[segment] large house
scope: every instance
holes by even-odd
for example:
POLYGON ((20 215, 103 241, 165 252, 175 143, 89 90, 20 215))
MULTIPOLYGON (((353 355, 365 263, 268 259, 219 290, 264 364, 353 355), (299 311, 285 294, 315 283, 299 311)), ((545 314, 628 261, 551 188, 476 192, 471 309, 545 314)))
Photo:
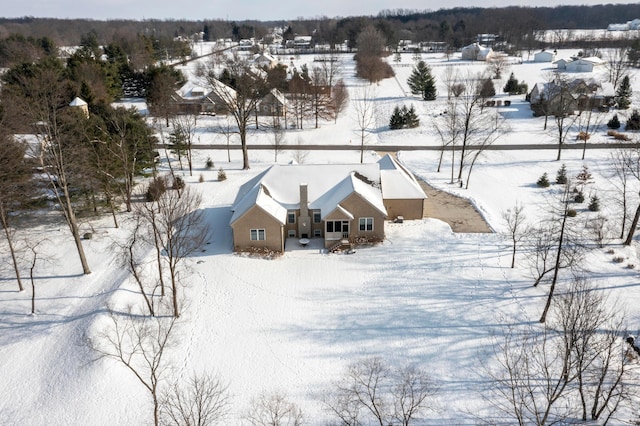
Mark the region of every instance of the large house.
POLYGON ((386 156, 377 162, 370 164, 274 165, 242 186, 233 205, 230 225, 233 231, 234 251, 244 251, 256 248, 264 248, 280 252, 284 251, 287 238, 304 239, 318 238, 323 240, 324 247, 328 248, 348 242, 364 241, 381 241, 384 237, 385 220, 396 219, 422 219, 426 196, 412 174, 390 156, 386 156))
POLYGON ((607 82, 600 82, 594 79, 576 79, 567 81, 561 80, 552 82, 538 83, 534 86, 528 96, 533 111, 535 116, 565 114, 570 114, 577 110, 579 111, 595 109, 608 108, 614 104, 615 91, 613 85, 607 82))
POLYGON ((210 88, 206 88, 192 82, 188 82, 178 89, 172 98, 174 102, 176 113, 181 114, 205 114, 214 115, 217 113, 227 113, 226 99, 220 98, 220 93, 224 93, 228 99, 234 99, 236 95, 233 89, 216 80, 215 82, 221 89, 217 92, 210 88))

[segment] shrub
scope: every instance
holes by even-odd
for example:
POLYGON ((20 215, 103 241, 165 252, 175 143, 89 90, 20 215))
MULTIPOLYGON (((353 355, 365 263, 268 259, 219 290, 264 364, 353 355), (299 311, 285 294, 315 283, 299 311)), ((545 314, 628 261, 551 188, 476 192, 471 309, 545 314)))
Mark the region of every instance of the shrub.
POLYGON ((588 206, 588 210, 591 211, 595 212, 600 210, 599 201, 598 197, 595 195, 593 195, 590 199, 589 205, 588 206))
POLYGON ((610 129, 616 129, 620 128, 621 124, 617 115, 616 113, 607 123, 607 127, 610 129))
POLYGON ((215 166, 213 161, 209 156, 206 161, 206 169, 210 170, 214 168, 215 166))
POLYGON ((218 172, 218 179, 219 181, 223 181, 227 179, 225 171, 221 168, 220 168, 218 172))
POLYGON ((640 114, 637 109, 635 110, 634 110, 629 118, 625 127, 625 130, 629 131, 632 130, 640 130, 640 114))
POLYGON ((518 86, 518 94, 527 94, 528 92, 528 85, 525 83, 520 83, 518 86))
POLYGON ((624 262, 625 258, 621 256, 616 256, 618 257, 614 257, 613 260, 614 263, 620 263, 624 262))
POLYGON ((581 130, 576 138, 578 140, 587 141, 589 138, 590 140, 590 134, 586 132, 582 131, 581 130))
POLYGON ((201 173, 199 176, 199 182, 202 183, 205 181, 204 175, 201 173))
POLYGON ((628 141, 631 139, 623 133, 618 132, 614 130, 608 130, 607 133, 608 136, 612 136, 613 138, 617 140, 628 141))
POLYGON ((185 183, 184 179, 180 176, 175 176, 172 188, 178 190, 182 189, 185 187, 185 183))
POLYGON ((538 179, 537 183, 536 181, 538 187, 542 187, 545 188, 550 186, 550 182, 549 182, 547 173, 546 172, 538 179))
POLYGON ((577 211, 573 209, 568 209, 567 212, 567 216, 570 217, 576 217, 577 213, 577 211))
POLYGON ((563 163, 560 169, 558 169, 555 182, 558 184, 567 184, 566 165, 564 164, 563 163))
POLYGON ((582 191, 580 191, 575 195, 574 200, 577 203, 583 203, 585 199, 584 195, 582 191))
POLYGON ((149 202, 156 201, 166 192, 167 188, 166 181, 164 177, 155 177, 149 184, 147 188, 146 195, 146 201, 149 202))

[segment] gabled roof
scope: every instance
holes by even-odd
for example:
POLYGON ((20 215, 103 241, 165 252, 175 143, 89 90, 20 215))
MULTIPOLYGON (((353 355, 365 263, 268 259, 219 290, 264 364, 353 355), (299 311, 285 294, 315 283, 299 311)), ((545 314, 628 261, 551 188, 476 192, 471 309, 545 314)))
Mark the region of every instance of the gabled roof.
POLYGON ((72 107, 82 106, 86 106, 88 105, 87 102, 78 97, 76 97, 71 101, 72 102, 68 105, 72 107))
POLYGON ((288 210, 300 209, 300 184, 306 183, 309 208, 314 209, 321 209, 323 215, 327 210, 334 210, 337 204, 353 192, 357 192, 378 210, 385 213, 380 186, 380 171, 378 163, 368 164, 278 165, 272 166, 241 186, 232 209, 231 225, 256 204, 283 224, 288 210))
POLYGON ((413 175, 394 159, 391 155, 387 154, 378 161, 380 168, 381 177, 382 195, 384 199, 426 199, 427 197, 421 187, 413 175))
POLYGON ((319 209, 323 220, 338 207, 340 203, 354 193, 358 194, 380 212, 386 216, 386 209, 384 205, 380 189, 365 181, 365 177, 352 171, 348 176, 316 200, 309 203, 309 208, 314 210, 319 209))
POLYGON ((264 211, 282 224, 286 222, 287 210, 271 197, 267 188, 261 184, 259 184, 250 189, 249 193, 245 194, 238 204, 234 205, 232 217, 230 221, 230 225, 234 223, 239 219, 254 206, 260 207, 264 211))

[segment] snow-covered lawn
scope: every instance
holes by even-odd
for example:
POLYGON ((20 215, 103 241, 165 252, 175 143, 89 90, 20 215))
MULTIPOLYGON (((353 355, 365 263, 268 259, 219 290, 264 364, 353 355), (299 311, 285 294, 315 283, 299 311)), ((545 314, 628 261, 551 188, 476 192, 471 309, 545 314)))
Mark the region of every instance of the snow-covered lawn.
MULTIPOLYGON (((188 259, 189 272, 184 291, 188 303, 178 324, 179 342, 167 352, 173 370, 166 383, 184 379, 194 372, 214 371, 228 383, 232 395, 232 412, 227 424, 240 424, 253 398, 262 393, 281 392, 302 408, 308 425, 324 425, 327 419, 319 398, 352 362, 378 355, 393 365, 416 364, 426 369, 439 386, 436 409, 428 413, 426 424, 473 424, 486 413, 482 393, 490 383, 482 367, 491 352, 492 336, 508 325, 535 326, 545 302, 547 286, 534 287, 524 257, 519 257, 516 269, 510 269, 510 246, 502 234, 454 234, 446 224, 431 219, 386 225, 386 240, 378 246, 360 248, 352 255, 326 254, 312 244, 302 249, 293 243, 282 257, 268 260, 233 254, 229 211, 239 186, 272 163, 273 151, 250 151, 252 169, 242 172, 240 152, 233 149, 230 163, 224 150, 196 152, 194 177, 184 176, 188 184, 202 194, 205 217, 213 232, 206 250, 188 259), (216 178, 218 168, 224 168, 229 179, 219 183, 216 178), (214 171, 203 169, 208 156, 215 161, 214 171), (202 172, 205 182, 197 182, 202 172)), ((126 425, 151 423, 151 403, 147 392, 129 371, 114 361, 96 360, 83 341, 101 329, 108 304, 142 303, 125 271, 114 262, 112 243, 127 234, 126 214, 121 214, 122 229, 114 229, 109 217, 83 222, 83 229, 94 231, 93 239, 84 241, 93 274, 83 277, 67 229, 60 222, 17 231, 18 237, 31 233, 48 237, 42 249, 51 261, 37 265, 37 314, 30 317, 30 288, 20 294, 7 266, 0 274, 0 425, 126 425)), ((588 151, 584 162, 580 150, 563 152, 563 161, 556 162, 554 151, 489 151, 474 169, 468 191, 450 183, 447 172, 435 173, 438 152, 402 151, 398 159, 434 186, 470 198, 496 231, 504 231, 501 213, 520 202, 532 224, 544 214, 555 190, 536 188, 535 181, 546 171, 552 180, 563 162, 573 176, 586 164, 594 176, 590 191, 597 193, 617 235, 620 224, 608 151, 588 151)), ((378 129, 368 138, 366 161, 376 161, 375 144, 439 145, 429 119, 442 107, 441 102, 427 103, 404 95, 411 66, 396 67, 397 78, 385 80, 376 88, 379 106, 378 129), (418 129, 392 132, 385 129, 393 105, 415 103, 422 123, 418 129)), ((625 249, 614 238, 607 249, 593 248, 586 261, 588 274, 596 285, 620 299, 629 312, 626 325, 633 331, 640 329, 640 281, 637 270, 627 268, 628 263, 640 266, 635 244, 625 249), (614 264, 609 248, 627 260, 614 264)), ((515 99, 510 109, 502 109, 512 130, 497 143, 554 143, 553 137, 542 130, 542 118, 533 119, 527 105, 515 99)), ((320 129, 288 130, 287 143, 334 144, 358 143, 354 122, 348 109, 336 123, 322 122, 320 129)), ((356 151, 308 151, 306 163, 358 163, 360 154, 356 151)), ((513 65, 516 76, 533 86, 546 64, 513 65)), ((200 143, 225 143, 205 130, 220 117, 201 120, 200 143)), ((443 58, 426 56, 438 77, 448 64, 443 58)), ((269 144, 269 133, 254 132, 250 143, 269 144)), ((580 205, 577 219, 584 222, 598 214, 589 211, 580 205)), ((347 84, 353 87, 352 66, 348 61, 344 70, 347 84)), ((293 151, 279 153, 279 163, 290 162, 293 151)), ((601 130, 593 139, 606 138, 601 130)), ((635 100, 640 86, 634 85, 635 100)), ((504 82, 495 84, 499 92, 504 82)))

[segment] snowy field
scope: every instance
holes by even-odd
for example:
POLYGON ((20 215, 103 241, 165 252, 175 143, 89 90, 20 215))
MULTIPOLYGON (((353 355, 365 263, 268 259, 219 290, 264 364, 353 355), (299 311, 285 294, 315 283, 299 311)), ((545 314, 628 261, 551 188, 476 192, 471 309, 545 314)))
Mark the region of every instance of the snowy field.
MULTIPOLYGON (((435 406, 416 424, 476 424, 494 415, 481 398, 491 383, 481 367, 489 361, 494 336, 503 332, 505 326, 536 327, 548 292, 547 286, 534 287, 525 258, 519 255, 515 269, 510 269, 511 253, 501 214, 521 202, 532 225, 544 216, 555 190, 538 188, 534 182, 546 171, 552 180, 563 162, 572 177, 586 164, 594 177, 588 194, 597 194, 613 228, 607 248, 597 248, 594 242, 585 262, 593 284, 622 302, 615 308, 628 310, 626 327, 633 332, 640 330, 640 276, 628 264, 640 265, 636 244, 624 248, 616 238, 620 226, 609 150, 587 150, 584 161, 580 150, 565 150, 562 161, 555 161, 556 151, 494 151, 486 153, 475 167, 468 190, 449 184, 448 172, 436 173, 438 151, 402 151, 397 158, 433 186, 469 198, 492 226, 495 234, 454 234, 446 223, 431 219, 386 225, 386 239, 382 244, 358 249, 354 255, 325 254, 319 247, 290 244, 285 254, 274 261, 233 254, 229 211, 239 186, 273 163, 274 151, 250 151, 251 169, 243 172, 240 151, 217 150, 196 152, 194 177, 183 172, 188 185, 202 194, 204 215, 213 233, 204 251, 189 259, 184 295, 187 304, 177 326, 178 342, 166 352, 173 371, 167 373, 166 385, 204 371, 215 372, 230 386, 232 412, 224 424, 242 424, 252 400, 261 394, 282 393, 304 411, 306 425, 325 425, 329 419, 319 399, 354 361, 379 356, 392 365, 416 364, 427 371, 439 387, 435 406), (216 181, 218 167, 226 170, 227 181, 216 181), (203 168, 208 156, 216 163, 213 171, 203 168), (626 261, 614 264, 610 248, 626 261)), ((82 221, 82 231, 93 231, 93 239, 84 241, 92 274, 83 277, 68 230, 63 224, 44 217, 41 225, 16 231, 19 238, 30 235, 47 237, 41 249, 48 259, 36 265, 36 315, 29 315, 31 291, 18 292, 4 247, 0 283, 0 425, 152 425, 152 407, 148 392, 122 364, 108 360, 97 360, 84 343, 104 326, 107 304, 120 307, 142 301, 126 272, 114 263, 112 243, 127 235, 126 213, 120 214, 121 229, 115 229, 109 217, 82 221)), ((412 57, 407 54, 400 65, 393 64, 397 76, 376 85, 377 127, 367 139, 365 162, 376 162, 375 144, 440 145, 430 120, 444 108, 442 74, 450 66, 482 71, 483 65, 425 55, 439 82, 439 101, 428 103, 410 95, 406 82, 411 71, 412 57), (391 131, 386 127, 393 106, 415 104, 422 122, 418 129, 391 131)), ((522 97, 497 96, 513 103, 502 111, 511 130, 495 144, 556 143, 552 131, 543 131, 543 118, 534 118, 522 97)), ((287 144, 359 144, 351 105, 336 122, 320 122, 320 129, 288 130, 287 144)), ((499 93, 511 71, 531 88, 551 64, 517 63, 494 85, 499 93)), ((307 151, 305 163, 358 163, 361 153, 355 151, 307 151)), ((225 144, 224 138, 208 132, 222 117, 200 119, 199 143, 225 144)), ((359 83, 353 77, 353 63, 346 57, 343 75, 353 97, 359 83)), ((268 132, 252 131, 248 143, 271 144, 268 132)), ((599 213, 587 212, 586 204, 579 206, 577 220, 586 222, 599 213)), ((292 150, 279 153, 278 162, 287 163, 295 157, 292 150)), ((634 74, 634 105, 640 105, 640 85, 634 74)), ((590 141, 606 141, 606 129, 600 129, 590 141)), ((633 195, 631 210, 640 201, 633 195)), ((577 52, 560 52, 560 58, 577 52)))

